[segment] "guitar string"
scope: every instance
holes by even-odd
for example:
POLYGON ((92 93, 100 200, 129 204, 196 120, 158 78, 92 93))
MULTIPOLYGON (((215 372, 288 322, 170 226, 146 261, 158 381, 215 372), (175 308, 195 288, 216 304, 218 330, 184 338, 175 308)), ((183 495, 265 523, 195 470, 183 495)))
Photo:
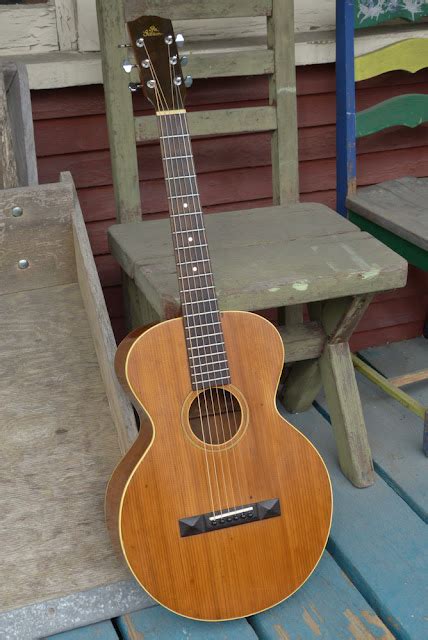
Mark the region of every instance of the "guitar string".
MULTIPOLYGON (((222 449, 217 450, 212 450, 212 457, 219 456, 222 472, 227 509, 230 509, 231 503, 229 500, 229 492, 227 486, 224 458, 222 449)), ((214 399, 213 387, 210 384, 209 391, 213 413, 213 417, 218 444, 220 442, 218 426, 218 419, 216 415, 216 407, 214 399)), ((186 148, 186 136, 189 137, 185 132, 182 120, 182 114, 180 114, 180 123, 181 129, 179 133, 182 139, 184 152, 179 155, 191 155, 190 140, 189 141, 189 149, 186 148)), ((191 197, 195 220, 200 216, 202 220, 202 213, 198 214, 201 210, 197 195, 192 195, 191 197)), ((229 471, 230 486, 232 502, 234 503, 235 499, 231 474, 229 458, 226 451, 226 465, 229 471)), ((211 364, 214 364, 213 357, 213 345, 208 343, 209 352, 207 353, 206 345, 204 341, 204 354, 206 363, 208 364, 208 356, 211 356, 211 364)), ((218 324, 213 322, 215 312, 219 318, 219 311, 214 311, 211 309, 212 303, 208 303, 209 307, 209 315, 211 315, 211 325, 218 324)), ((201 284, 204 276, 205 278, 205 286, 209 287, 209 281, 205 269, 202 274, 198 276, 201 284)), ((176 101, 177 105, 182 107, 181 94, 177 85, 175 85, 177 97, 176 101)), ((196 176, 195 171, 191 171, 189 165, 188 158, 186 158, 187 170, 187 176, 191 175, 196 176)), ((220 412, 220 420, 223 438, 223 442, 226 439, 221 411, 220 412)), ((199 239, 198 244, 206 243, 206 238, 202 237, 202 243, 200 237, 204 234, 203 230, 198 232, 199 239)), ((180 175, 185 175, 184 162, 181 160, 176 163, 181 164, 180 175)), ((218 388, 216 386, 217 406, 220 411, 220 402, 218 388)), ((195 188, 197 186, 196 177, 191 179, 188 176, 189 186, 194 179, 195 188)), ((206 405, 207 421, 210 425, 210 418, 208 408, 206 405)), ((199 189, 190 187, 191 194, 197 193, 199 189)), ((199 307, 200 303, 198 301, 198 314, 201 318, 201 315, 199 307)), ((195 384, 201 385, 201 389, 204 389, 203 385, 203 381, 195 384)), ((180 194, 182 191, 181 178, 179 181, 180 189, 180 194)), ((202 309, 206 308, 201 300, 202 309)), ((178 132, 177 120, 175 124, 178 132)), ((206 400, 206 391, 204 391, 204 396, 206 400)), ((177 113, 172 117, 177 118, 177 113)), ((208 254, 208 248, 206 247, 207 256, 208 254)), ((199 366, 203 369, 203 364, 199 366)), ((202 222, 201 229, 204 227, 202 222)), ((209 327, 209 322, 206 326, 209 327)), ((195 258, 197 262, 197 256, 195 258)), ((201 320, 200 324, 203 324, 201 320)), ((206 290, 209 291, 208 287, 206 290)), ((187 228, 187 220, 186 225, 187 228)))
MULTIPOLYGON (((199 417, 201 426, 204 449, 209 471, 209 462, 207 446, 207 440, 204 427, 200 394, 198 393, 197 397, 199 417)), ((219 478, 219 473, 217 470, 217 463, 215 457, 212 457, 213 465, 218 497, 219 509, 221 514, 223 514, 222 501, 219 478)), ((170 140, 173 139, 174 155, 177 155, 175 143, 176 138, 172 137, 168 126, 169 118, 165 117, 167 138, 165 138, 168 143, 168 150, 164 157, 172 157, 172 153, 170 140)), ((177 231, 176 221, 178 219, 180 236, 183 237, 183 228, 181 223, 182 217, 179 213, 178 206, 175 212, 174 201, 172 197, 171 202, 174 225, 173 230, 177 231)), ((182 267, 180 260, 179 250, 177 248, 178 254, 178 259, 182 286, 185 287, 184 278, 189 281, 190 280, 189 265, 186 265, 186 273, 184 277, 182 267)), ((210 443, 212 440, 211 425, 209 419, 209 414, 206 395, 204 395, 205 407, 205 412, 207 416, 207 421, 210 443)), ((164 161, 167 177, 170 177, 168 162, 164 161)), ((190 312, 194 314, 194 307, 195 303, 191 297, 190 312)), ((174 83, 171 88, 171 95, 174 102, 174 83)), ((159 115, 159 121, 163 129, 163 117, 159 115)), ((168 181, 168 186, 171 197, 174 195, 169 187, 170 181, 168 181)), ((167 100, 166 102, 166 108, 168 108, 167 100)), ((196 349, 200 350, 199 345, 196 349)), ((170 71, 170 79, 172 77, 170 71)), ((173 103, 173 107, 176 105, 173 103)))
MULTIPOLYGON (((146 47, 145 48, 153 79, 155 79, 155 92, 156 102, 158 106, 158 110, 168 110, 168 105, 165 96, 162 90, 161 85, 158 80, 156 72, 152 63, 150 55, 146 47)), ((209 496, 211 504, 213 517, 215 515, 214 494, 211 478, 210 467, 207 448, 205 442, 205 437, 203 424, 201 420, 204 443, 204 450, 208 485, 209 491, 209 496)), ((170 222, 173 232, 178 236, 176 224, 176 219, 174 215, 174 210, 173 201, 170 201, 171 211, 170 222)), ((165 139, 163 125, 160 115, 157 119, 158 127, 162 136, 161 140, 165 139)), ((163 155, 162 157, 162 161, 164 165, 164 170, 168 178, 169 176, 169 170, 163 155)), ((178 264, 180 276, 182 275, 182 265, 178 260, 178 264)), ((199 411, 201 413, 200 401, 198 397, 199 411)), ((217 491, 218 489, 218 480, 217 482, 217 491)))
MULTIPOLYGON (((238 490, 240 505, 236 505, 232 476, 229 457, 229 447, 226 448, 226 458, 228 463, 230 480, 233 497, 234 506, 241 506, 244 504, 242 488, 237 463, 235 447, 231 446, 232 454, 238 486, 238 490)), ((187 167, 189 174, 196 176, 196 172, 194 164, 194 160, 191 147, 190 137, 187 132, 189 143, 189 152, 184 154, 191 157, 186 159, 187 167)), ((229 438, 233 439, 232 428, 227 402, 226 390, 223 385, 222 389, 224 405, 226 413, 229 430, 229 438)), ((236 433, 238 429, 237 420, 235 410, 233 393, 231 395, 232 403, 232 410, 236 433)), ((183 119, 188 133, 187 119, 186 115, 180 113, 179 118, 180 116, 181 131, 184 132, 183 119)), ((220 413, 223 436, 224 441, 226 441, 225 433, 222 414, 220 413)), ((180 108, 184 107, 181 94, 179 91, 178 95, 180 108)), ((204 225, 202 225, 204 237, 204 241, 207 247, 208 254, 208 244, 206 240, 204 225)), ((219 388, 216 387, 218 405, 220 409, 219 388)), ((216 313, 221 326, 221 318, 219 308, 216 313)), ((198 208, 202 215, 202 210, 199 202, 198 208)), ((199 193, 197 188, 195 193, 199 193)), ((213 312, 211 316, 213 321, 213 312)), ((196 177, 195 182, 196 185, 196 177)), ((230 369, 229 374, 230 377, 230 369)))
MULTIPOLYGON (((202 391, 204 399, 207 424, 208 424, 210 439, 210 444, 213 448, 213 441, 211 431, 211 420, 208 406, 206 390, 203 388, 203 381, 199 383, 195 381, 196 391, 202 391)), ((223 457, 220 453, 220 465, 222 474, 224 490, 226 501, 226 505, 230 505, 226 477, 224 466, 223 457)), ((181 94, 178 86, 173 82, 171 86, 173 97, 173 106, 178 107, 180 102, 181 94), (174 99, 174 93, 176 94, 174 99)), ((214 418, 214 424, 217 440, 219 442, 218 422, 215 413, 215 406, 212 388, 210 385, 209 391, 214 418)), ((182 140, 183 152, 176 153, 177 149, 174 142, 174 156, 180 155, 187 155, 186 147, 186 143, 183 126, 181 128, 180 135, 182 140)), ((198 218, 195 205, 195 196, 193 195, 188 200, 192 200, 193 212, 192 218, 196 221, 198 218)), ((201 335, 202 340, 205 360, 208 364, 208 359, 207 346, 203 335, 201 335)), ((198 301, 197 302, 197 317, 201 318, 201 315, 200 304, 204 310, 204 300, 198 301)), ((177 162, 177 166, 181 164, 181 168, 178 169, 180 176, 184 176, 184 163, 177 160, 173 162, 177 162)), ((185 182, 186 178, 180 177, 178 181, 181 196, 186 195, 183 191, 182 178, 185 182)), ((212 448, 210 452, 212 456, 213 463, 216 464, 216 458, 217 454, 216 450, 212 448)), ((186 231, 190 231, 188 228, 189 220, 189 216, 184 216, 186 231)), ((195 247, 189 246, 188 248, 190 257, 195 250, 195 247)), ((197 231, 199 240, 196 244, 201 245, 201 231, 197 231)), ((178 133, 176 114, 172 116, 175 120, 174 124, 178 133)), ((197 277, 202 286, 202 277, 199 273, 197 277)), ((220 499, 220 513, 222 514, 223 510, 221 498, 220 499)), ((191 182, 190 173, 188 172, 187 177, 190 186, 191 182)), ((206 286, 208 286, 208 279, 205 271, 205 276, 206 286)), ((193 194, 194 190, 191 186, 189 191, 193 194)), ((199 368, 203 369, 203 365, 199 364, 199 368)), ((197 186, 196 181, 194 177, 195 187, 197 186)), ((195 255, 195 260, 197 263, 197 255, 195 255)), ((198 393, 198 400, 201 394, 202 393, 198 393)), ((201 356, 198 356, 198 360, 201 360, 201 356)), ((173 72, 171 67, 171 78, 173 72)), ((177 138, 173 138, 173 141, 177 140, 177 138)), ((208 303, 210 308, 212 303, 208 303)), ((208 345, 211 349, 212 352, 212 346, 208 345)), ((173 122, 171 118, 171 127, 173 122)), ((223 439, 224 437, 224 429, 223 431, 223 439)), ((200 207, 197 208, 200 212, 200 207)), ((199 228, 198 223, 196 228, 199 228)), ((197 351, 200 351, 199 346, 197 351)), ((200 418, 203 422, 203 417, 200 418)), ((193 303, 192 306, 192 312, 193 310, 193 303)), ((206 290, 209 291, 208 287, 206 290)))
MULTIPOLYGON (((231 428, 229 412, 227 406, 226 393, 224 387, 222 387, 223 393, 224 404, 226 412, 229 428, 229 434, 232 438, 232 432, 231 428)), ((157 78, 156 73, 151 62, 149 52, 145 49, 148 55, 153 77, 157 78)), ((206 402, 206 394, 204 397, 205 401, 208 427, 211 432, 210 425, 208 408, 206 402)), ((232 409, 234 417, 235 429, 237 432, 237 422, 235 412, 235 407, 232 401, 232 409)), ((232 477, 230 467, 230 462, 227 454, 226 457, 229 467, 229 474, 231 481, 231 487, 233 492, 233 488, 232 477)), ((240 481, 239 474, 237 470, 235 451, 233 453, 234 457, 235 467, 237 478, 240 486, 240 481)), ((157 97, 158 104, 161 104, 161 100, 158 99, 158 91, 156 91, 157 87, 162 87, 158 81, 155 86, 155 94, 157 97)), ((222 426, 223 438, 226 439, 225 436, 224 426, 221 411, 220 415, 222 426)), ((220 403, 219 396, 218 387, 216 387, 218 407, 220 408, 220 403)), ((174 82, 172 89, 175 87, 179 97, 181 100, 181 94, 178 90, 177 86, 174 82)), ((185 140, 184 127, 182 126, 182 130, 181 137, 183 138, 183 142, 185 145, 185 140)), ((201 425, 203 432, 203 437, 205 441, 205 437, 203 427, 203 419, 200 414, 201 421, 201 425)), ((212 393, 212 388, 210 387, 211 401, 214 407, 214 403, 212 393)), ((225 476, 223 471, 224 482, 225 492, 227 493, 226 483, 225 476)), ((217 437, 218 441, 218 433, 217 422, 215 418, 214 422, 216 427, 217 437)), ((211 316, 213 317, 215 311, 211 309, 211 316)), ((199 410, 201 414, 199 398, 198 396, 199 410)), ((167 102, 164 97, 164 102, 167 108, 167 102)), ((212 436, 210 432, 210 440, 212 444, 212 436)), ((220 500, 220 511, 222 511, 221 504, 221 497, 220 500)), ((182 117, 180 113, 180 120, 182 125, 182 117)), ((174 95, 172 90, 171 93, 174 101, 174 95)), ((207 468, 208 476, 209 474, 209 465, 207 468)), ((219 311, 217 308, 217 314, 219 317, 219 311)), ((240 488, 238 493, 242 493, 240 488)), ((193 306, 194 302, 193 300, 191 306, 193 306)), ((170 70, 170 78, 172 77, 170 70)), ((221 459, 222 466, 223 468, 223 463, 221 459)), ((189 147, 190 145, 190 138, 189 140, 189 147)), ((163 92, 162 90, 163 98, 164 96, 163 92)), ((208 284, 207 276, 206 279, 208 284)), ((200 232, 197 233, 200 235, 200 232)), ((214 364, 214 361, 211 362, 214 364)), ((236 502, 233 503, 236 505, 236 502)), ((175 106, 173 103, 173 107, 175 106)), ((215 458, 214 463, 215 465, 215 458)), ((181 189, 181 183, 180 186, 181 189)), ((220 497, 220 491, 219 494, 220 497)))

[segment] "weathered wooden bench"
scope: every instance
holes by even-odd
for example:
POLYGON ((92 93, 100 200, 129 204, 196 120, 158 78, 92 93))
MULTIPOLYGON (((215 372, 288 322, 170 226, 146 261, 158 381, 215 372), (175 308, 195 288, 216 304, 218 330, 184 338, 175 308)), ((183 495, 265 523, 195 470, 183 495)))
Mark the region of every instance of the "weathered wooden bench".
POLYGON ((99 26, 102 48, 104 78, 118 224, 110 230, 110 247, 122 267, 129 324, 133 326, 180 315, 180 310, 168 221, 141 222, 141 206, 135 143, 156 139, 154 116, 134 117, 125 72, 120 76, 121 50, 116 47, 124 38, 124 23, 142 13, 160 15, 176 20, 266 15, 267 19, 267 46, 241 49, 231 46, 224 52, 213 51, 195 52, 190 58, 188 72, 196 78, 270 74, 270 106, 189 113, 189 124, 192 135, 227 135, 245 132, 272 131, 273 185, 273 206, 253 210, 222 213, 207 217, 207 230, 221 307, 250 310, 285 307, 285 326, 281 328, 286 346, 286 362, 293 365, 286 382, 285 404, 290 411, 302 411, 311 405, 323 383, 327 393, 342 470, 356 486, 367 486, 373 482, 372 461, 348 343, 349 339, 375 292, 404 286, 407 264, 383 245, 321 204, 299 204, 293 2, 289 0, 252 0, 245 2, 177 2, 153 0, 142 4, 132 1, 109 0, 98 3, 99 26), (303 323, 303 308, 308 303, 311 321, 303 323))
MULTIPOLYGON (((387 6, 375 16, 368 18, 360 10, 362 2, 351 3, 337 2, 337 157, 338 195, 337 208, 361 229, 370 233, 406 259, 411 264, 428 272, 428 178, 404 177, 357 189, 356 172, 356 140, 398 126, 415 127, 428 122, 428 94, 401 94, 357 113, 355 102, 355 83, 395 70, 403 70, 414 73, 428 66, 428 39, 419 37, 410 38, 354 58, 354 29, 368 28, 401 18, 414 22, 428 15, 427 3, 414 8, 414 12, 404 5, 387 6)), ((400 385, 397 380, 386 380, 365 363, 354 356, 355 366, 373 382, 393 397, 404 404, 424 421, 423 449, 428 456, 428 411, 403 391, 400 387, 413 382, 428 379, 428 369, 408 376, 400 385)), ((423 334, 428 338, 428 310, 423 334)))
POLYGON ((0 434, 2 457, 0 472, 0 559, 2 579, 0 585, 0 637, 15 640, 38 638, 87 623, 142 606, 148 600, 113 553, 104 522, 104 496, 106 484, 116 462, 137 435, 134 414, 113 372, 115 343, 84 222, 70 174, 62 174, 60 182, 38 186, 28 84, 24 68, 7 65, 0 70, 0 181, 9 188, 0 188, 0 434))

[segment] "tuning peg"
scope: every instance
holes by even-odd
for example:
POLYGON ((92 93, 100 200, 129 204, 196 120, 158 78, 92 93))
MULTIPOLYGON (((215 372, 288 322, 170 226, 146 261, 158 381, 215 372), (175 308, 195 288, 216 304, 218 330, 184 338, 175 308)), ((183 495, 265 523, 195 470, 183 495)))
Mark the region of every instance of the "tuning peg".
POLYGON ((127 73, 131 73, 132 69, 137 67, 137 65, 133 63, 128 59, 125 59, 122 64, 122 69, 127 73))
POLYGON ((143 85, 134 82, 130 82, 128 85, 128 88, 130 92, 134 93, 138 91, 142 86, 143 85))
POLYGON ((184 36, 180 33, 176 35, 175 41, 178 48, 179 48, 183 47, 184 43, 184 36))
POLYGON ((188 63, 188 58, 187 56, 184 56, 180 57, 180 62, 182 67, 187 65, 188 63))
POLYGON ((192 76, 188 75, 187 75, 184 80, 184 83, 187 88, 189 88, 191 87, 193 83, 193 79, 192 76))
POLYGON ((131 45, 127 43, 122 43, 124 44, 118 44, 117 47, 120 48, 131 48, 131 45))

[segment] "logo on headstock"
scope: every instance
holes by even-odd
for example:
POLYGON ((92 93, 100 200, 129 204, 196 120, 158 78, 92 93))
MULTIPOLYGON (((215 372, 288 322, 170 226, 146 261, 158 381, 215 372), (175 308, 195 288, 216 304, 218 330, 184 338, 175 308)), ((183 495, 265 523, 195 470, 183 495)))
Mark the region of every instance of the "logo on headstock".
POLYGON ((143 31, 143 37, 159 36, 163 35, 155 25, 152 25, 143 31))

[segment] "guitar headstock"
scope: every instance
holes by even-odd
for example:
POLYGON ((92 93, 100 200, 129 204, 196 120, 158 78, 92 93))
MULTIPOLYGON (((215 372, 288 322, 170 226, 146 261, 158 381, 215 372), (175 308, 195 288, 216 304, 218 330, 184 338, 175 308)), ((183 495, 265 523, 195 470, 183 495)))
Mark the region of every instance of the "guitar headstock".
MULTIPOLYGON (((180 58, 178 52, 178 47, 183 45, 184 40, 181 34, 176 37, 170 20, 155 16, 143 16, 127 23, 129 33, 137 67, 140 75, 141 87, 147 98, 153 105, 157 111, 169 111, 183 108, 186 90, 186 86, 190 86, 189 76, 183 77, 180 58)), ((132 91, 136 86, 131 83, 130 87, 132 91)))

